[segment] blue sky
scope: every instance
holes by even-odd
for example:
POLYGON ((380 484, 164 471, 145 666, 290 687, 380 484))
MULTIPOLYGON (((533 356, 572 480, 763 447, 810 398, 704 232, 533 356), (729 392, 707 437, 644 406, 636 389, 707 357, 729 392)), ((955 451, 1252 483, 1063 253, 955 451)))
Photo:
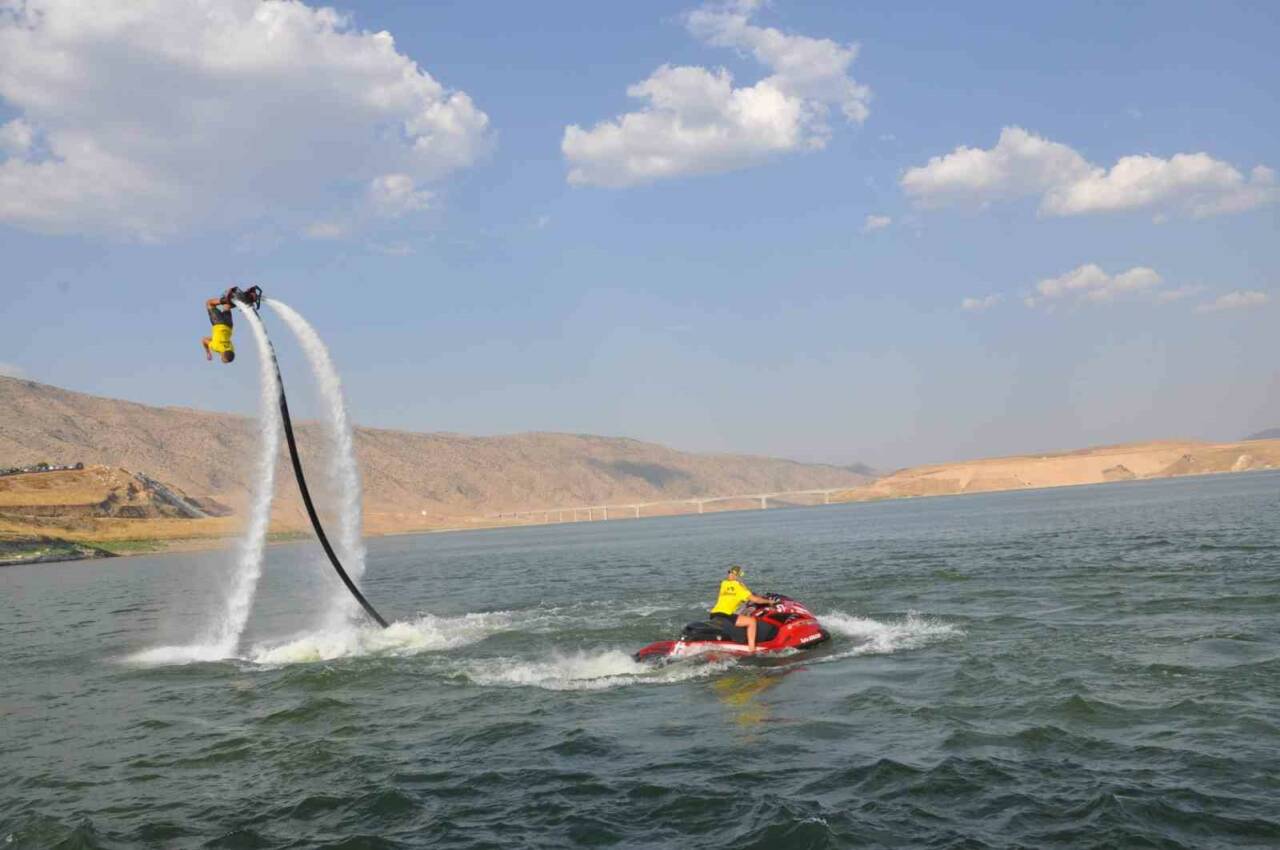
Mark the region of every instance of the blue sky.
MULTIPOLYGON (((306 314, 330 345, 358 423, 482 434, 548 430, 627 435, 693 450, 748 452, 885 466, 1162 437, 1232 438, 1280 422, 1280 249, 1275 174, 1280 167, 1280 11, 1270 4, 844 4, 601 4, 373 3, 337 7, 345 21, 297 4, 216 3, 217 21, 136 4, 40 2, 43 24, 0 30, 0 285, 7 296, 0 368, 68 388, 152 403, 251 412, 253 370, 206 364, 196 341, 207 331, 200 301, 235 281, 254 281, 306 314)), ((308 406, 300 357, 274 326, 294 392, 308 406)))

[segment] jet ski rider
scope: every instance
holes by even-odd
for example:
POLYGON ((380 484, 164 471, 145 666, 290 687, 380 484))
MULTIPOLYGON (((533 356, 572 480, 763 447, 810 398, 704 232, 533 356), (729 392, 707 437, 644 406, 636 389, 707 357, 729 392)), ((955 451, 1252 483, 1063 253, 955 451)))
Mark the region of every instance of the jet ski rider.
POLYGON ((728 569, 725 579, 720 583, 718 600, 709 613, 713 621, 719 618, 732 621, 733 626, 746 628, 748 649, 753 652, 756 648, 758 623, 755 617, 739 613, 746 603, 769 604, 772 600, 752 593, 742 582, 743 568, 737 565, 731 565, 728 569))

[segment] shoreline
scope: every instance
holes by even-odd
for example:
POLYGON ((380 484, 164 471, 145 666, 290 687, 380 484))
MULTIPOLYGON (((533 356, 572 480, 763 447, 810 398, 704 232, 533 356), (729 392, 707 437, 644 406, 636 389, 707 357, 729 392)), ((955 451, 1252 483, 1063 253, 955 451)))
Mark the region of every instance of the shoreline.
MULTIPOLYGON (((0 535, 0 553, 17 544, 25 543, 31 546, 52 547, 63 551, 44 552, 28 558, 0 558, 0 568, 26 565, 208 551, 234 542, 238 535, 121 538, 117 540, 58 538, 45 534, 19 534, 0 535)), ((1101 485, 1124 484, 1272 472, 1280 472, 1277 468, 1195 472, 1179 475, 1110 481, 1071 482, 1047 485, 983 490, 910 494, 869 493, 864 490, 850 490, 828 504, 785 504, 767 510, 815 508, 845 505, 998 494, 1012 492, 1032 492, 1101 485)), ((633 522, 638 520, 700 515, 692 512, 673 512, 639 517, 621 516, 611 519, 546 522, 520 521, 503 522, 490 520, 471 526, 453 524, 439 527, 388 529, 363 534, 364 540, 386 537, 478 531, 498 531, 510 529, 582 524, 586 522, 633 522)), ((313 539, 311 531, 290 530, 269 532, 266 546, 278 546, 313 539)), ((760 509, 728 508, 709 511, 708 515, 739 513, 759 513, 760 509)))

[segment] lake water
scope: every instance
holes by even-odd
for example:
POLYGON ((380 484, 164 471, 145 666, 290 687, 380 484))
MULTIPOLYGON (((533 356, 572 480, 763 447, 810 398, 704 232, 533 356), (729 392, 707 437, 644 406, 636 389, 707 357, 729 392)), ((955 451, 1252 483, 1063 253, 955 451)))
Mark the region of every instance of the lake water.
POLYGON ((211 624, 233 559, 230 551, 0 569, 0 848, 825 847, 1280 847, 1280 474, 1262 473, 1032 492, 371 540, 365 589, 393 629, 319 631, 328 599, 341 590, 313 543, 273 548, 239 659, 181 664, 162 647, 189 642, 211 624), (728 562, 745 563, 753 590, 785 592, 812 607, 835 637, 815 654, 735 663, 691 660, 656 669, 633 664, 629 653, 700 616, 728 562))

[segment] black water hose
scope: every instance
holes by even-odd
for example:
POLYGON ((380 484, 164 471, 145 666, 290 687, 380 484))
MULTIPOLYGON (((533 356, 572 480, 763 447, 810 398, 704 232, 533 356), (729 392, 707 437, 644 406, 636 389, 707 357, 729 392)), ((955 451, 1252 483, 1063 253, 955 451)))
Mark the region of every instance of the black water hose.
POLYGON ((292 426, 279 365, 274 349, 269 340, 267 346, 277 377, 279 392, 279 405, 295 477, 305 506, 317 536, 332 565, 344 584, 368 615, 382 627, 386 628, 388 623, 364 596, 344 569, 332 547, 322 526, 307 486, 292 426))

